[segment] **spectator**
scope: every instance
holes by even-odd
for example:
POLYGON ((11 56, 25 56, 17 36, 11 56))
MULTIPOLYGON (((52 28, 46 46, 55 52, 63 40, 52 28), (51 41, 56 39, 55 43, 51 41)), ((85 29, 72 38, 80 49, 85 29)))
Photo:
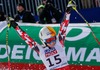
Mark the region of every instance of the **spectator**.
POLYGON ((17 8, 18 14, 16 14, 16 16, 14 18, 15 21, 18 22, 33 23, 35 23, 35 19, 31 12, 30 11, 26 11, 25 8, 24 4, 23 3, 19 3, 21 4, 18 4, 17 8))
POLYGON ((54 23, 60 23, 60 21, 59 21, 62 17, 62 13, 53 6, 52 2, 44 0, 43 1, 43 3, 39 6, 38 6, 37 10, 38 8, 39 15, 40 23, 45 24, 46 24, 49 23, 47 24, 54 23))
POLYGON ((4 14, 4 12, 0 11, 0 21, 2 21, 6 20, 6 18, 4 14))

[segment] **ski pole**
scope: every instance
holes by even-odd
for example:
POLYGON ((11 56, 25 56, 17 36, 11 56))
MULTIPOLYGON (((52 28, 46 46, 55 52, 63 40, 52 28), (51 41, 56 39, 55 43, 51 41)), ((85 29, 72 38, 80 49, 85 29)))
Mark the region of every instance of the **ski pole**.
POLYGON ((94 38, 98 44, 99 46, 100 44, 100 42, 94 33, 92 28, 88 22, 82 15, 81 12, 80 14, 76 7, 72 7, 82 19, 83 19, 90 29, 94 38))
POLYGON ((9 17, 6 18, 7 24, 7 28, 8 26, 6 33, 6 49, 8 57, 8 70, 10 70, 10 59, 8 47, 8 41, 9 29, 9 24, 10 26, 9 21, 9 17))

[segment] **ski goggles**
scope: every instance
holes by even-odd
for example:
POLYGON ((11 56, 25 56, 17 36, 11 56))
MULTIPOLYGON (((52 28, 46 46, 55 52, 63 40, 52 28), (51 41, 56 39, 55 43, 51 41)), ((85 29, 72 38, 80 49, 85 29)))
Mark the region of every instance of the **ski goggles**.
POLYGON ((56 37, 52 37, 48 39, 45 39, 45 42, 49 44, 53 42, 56 42, 56 37))

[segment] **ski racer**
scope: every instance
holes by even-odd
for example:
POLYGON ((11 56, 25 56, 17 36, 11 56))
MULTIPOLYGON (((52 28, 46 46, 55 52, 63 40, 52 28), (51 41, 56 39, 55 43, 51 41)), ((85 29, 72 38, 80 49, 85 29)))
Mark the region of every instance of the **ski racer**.
POLYGON ((66 13, 65 11, 65 16, 63 17, 65 17, 60 25, 60 29, 58 34, 57 36, 55 31, 52 27, 48 26, 45 26, 41 29, 39 33, 39 37, 43 44, 43 46, 42 46, 32 39, 26 32, 22 30, 18 24, 14 21, 9 21, 11 22, 10 25, 11 26, 16 30, 19 35, 30 47, 31 48, 36 51, 39 55, 44 64, 46 68, 46 70, 70 70, 69 67, 69 66, 66 55, 64 43, 66 35, 68 25, 70 18, 71 13, 70 12, 72 8, 73 7, 77 6, 72 2, 74 1, 70 1, 67 6, 66 13))

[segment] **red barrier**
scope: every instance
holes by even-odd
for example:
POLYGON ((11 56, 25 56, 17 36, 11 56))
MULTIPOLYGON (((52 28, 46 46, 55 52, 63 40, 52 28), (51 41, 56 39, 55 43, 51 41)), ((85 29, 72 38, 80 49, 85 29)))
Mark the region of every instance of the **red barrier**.
MULTIPOLYGON (((46 67, 42 64, 34 64, 20 63, 11 63, 11 67, 10 65, 11 68, 9 69, 14 70, 44 70, 45 68, 46 67)), ((76 65, 69 65, 70 70, 99 70, 100 68, 100 66, 90 66, 76 65)), ((8 69, 8 66, 7 65, 9 64, 5 63, 0 63, 0 70, 4 70, 8 69)))

